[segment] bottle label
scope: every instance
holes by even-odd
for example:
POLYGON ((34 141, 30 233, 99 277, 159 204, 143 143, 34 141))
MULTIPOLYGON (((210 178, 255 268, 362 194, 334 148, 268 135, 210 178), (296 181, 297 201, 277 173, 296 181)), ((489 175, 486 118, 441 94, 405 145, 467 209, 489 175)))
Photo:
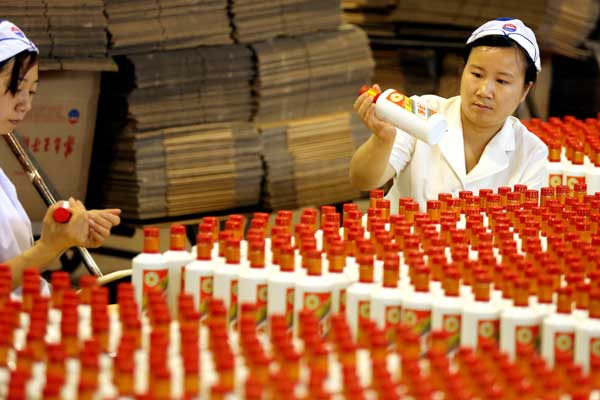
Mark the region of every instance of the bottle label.
POLYGON ((366 347, 368 344, 369 333, 368 329, 368 325, 370 321, 370 300, 369 299, 365 300, 358 300, 357 337, 357 343, 359 347, 366 347))
POLYGON ((408 97, 396 91, 390 93, 387 97, 388 100, 403 108, 408 111, 412 113, 413 111, 413 100, 408 97))
POLYGON ((560 356, 569 357, 569 359, 573 359, 574 349, 575 336, 574 332, 555 332, 554 337, 554 355, 555 359, 560 356))
POLYGON ((585 176, 568 176, 567 175, 565 184, 569 187, 570 190, 574 190, 574 187, 576 183, 584 184, 586 183, 585 178, 585 176))
POLYGON ((229 323, 235 327, 236 325, 235 323, 237 319, 238 293, 238 279, 232 279, 230 283, 230 295, 229 318, 229 323))
POLYGON ((540 330, 538 324, 533 326, 516 326, 515 331, 515 350, 518 351, 530 347, 537 351, 539 350, 540 338, 539 332, 540 330))
POLYGON ((256 303, 256 325, 258 333, 266 333, 267 313, 267 295, 268 293, 267 288, 267 284, 257 284, 256 303))
POLYGON ((548 183, 550 187, 557 187, 561 185, 562 185, 562 174, 549 174, 548 183))
POLYGON ((392 345, 396 342, 397 334, 397 328, 399 327, 401 320, 401 305, 391 305, 385 307, 385 333, 388 344, 392 345))
POLYGON ((208 309, 213 292, 213 276, 200 276, 200 288, 199 305, 200 319, 203 320, 208 314, 208 309))
POLYGON ((415 310, 404 308, 402 311, 401 316, 402 324, 412 329, 416 334, 420 336, 424 335, 429 332, 431 325, 431 310, 415 310))
POLYGON ((460 313, 456 314, 444 314, 442 320, 443 327, 443 331, 447 334, 448 353, 458 348, 460 344, 460 339, 461 323, 462 317, 460 313))
POLYGON ((479 320, 477 324, 477 339, 478 337, 477 343, 479 344, 485 341, 494 340, 492 341, 498 342, 499 338, 499 319, 494 319, 492 320, 479 320))
POLYGON ((319 321, 322 336, 326 337, 328 334, 330 326, 331 301, 331 292, 320 292, 316 293, 306 292, 304 294, 303 308, 313 312, 319 321))
POLYGON ((593 337, 595 338, 590 338, 590 365, 600 365, 600 337, 593 337))
POLYGON ((144 270, 142 275, 143 283, 143 294, 142 305, 145 310, 147 303, 147 294, 151 291, 158 290, 164 293, 166 292, 168 285, 168 269, 164 269, 160 270, 144 270))
POLYGON ((180 292, 182 293, 184 292, 185 284, 185 271, 186 269, 184 264, 180 269, 180 292))
POLYGON ((340 290, 339 297, 339 312, 341 315, 345 315, 346 311, 346 288, 344 288, 340 290))
POLYGON ((421 355, 425 355, 429 346, 428 347, 429 338, 429 334, 431 326, 431 310, 416 310, 403 308, 401 314, 402 324, 412 329, 413 332, 418 335, 420 339, 421 355))
POLYGON ((293 328, 294 318, 294 311, 295 291, 295 287, 290 287, 286 289, 286 307, 285 318, 288 328, 291 329, 293 328))

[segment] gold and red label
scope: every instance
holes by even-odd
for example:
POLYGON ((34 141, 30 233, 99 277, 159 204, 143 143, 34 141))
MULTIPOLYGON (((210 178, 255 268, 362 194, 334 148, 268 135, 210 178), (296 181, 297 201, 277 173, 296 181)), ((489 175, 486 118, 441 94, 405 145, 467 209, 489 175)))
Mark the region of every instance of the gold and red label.
POLYGON ((368 299, 366 300, 359 300, 357 307, 357 344, 362 347, 367 346, 368 344, 369 333, 367 327, 370 320, 370 300, 368 299))
POLYGON ((442 318, 442 330, 446 333, 447 337, 448 350, 449 352, 459 347, 460 343, 460 336, 462 317, 460 313, 455 314, 444 314, 442 318))
POLYGON ((590 365, 599 365, 600 361, 600 337, 599 337, 590 338, 589 354, 590 356, 590 365))
POLYGON ((431 326, 431 310, 416 310, 404 308, 401 313, 402 324, 405 325, 413 330, 413 332, 420 336, 427 334, 430 330, 431 326))
POLYGON ((213 291, 213 276, 201 276, 199 280, 200 293, 199 300, 199 304, 200 320, 204 319, 208 315, 210 300, 212 299, 213 291))
POLYGON ((165 293, 167 289, 168 285, 168 269, 163 269, 161 270, 143 270, 142 275, 143 286, 142 295, 142 306, 144 309, 147 305, 147 295, 150 291, 157 290, 165 293))
POLYGON ((184 292, 185 286, 185 269, 186 271, 185 265, 182 265, 180 271, 180 292, 184 292))
POLYGON ((388 94, 387 98, 388 100, 405 109, 410 112, 413 112, 413 108, 412 99, 396 91, 393 92, 389 94, 388 94))
POLYGON ((332 299, 331 298, 331 292, 304 292, 303 309, 305 309, 313 312, 319 321, 322 336, 325 337, 328 335, 330 327, 330 319, 332 299))
POLYGON ((563 184, 562 183, 563 178, 562 174, 549 174, 548 181, 548 185, 551 187, 557 187, 563 184))
POLYGON ((339 295, 339 313, 343 315, 345 315, 346 311, 346 297, 347 299, 346 292, 346 288, 344 288, 340 290, 339 295))
POLYGON ((499 325, 500 323, 498 319, 494 319, 492 320, 479 320, 477 324, 477 343, 480 344, 485 341, 494 340, 492 341, 498 342, 499 338, 499 325))
POLYGON ((256 322, 257 332, 262 333, 266 332, 267 314, 267 303, 268 293, 267 284, 257 284, 256 301, 256 322))
POLYGON ((567 185, 568 186, 570 190, 574 190, 574 187, 576 183, 584 184, 586 183, 585 178, 585 176, 567 176, 566 179, 565 185, 567 185))
POLYGON ((401 305, 389 305, 385 307, 385 335, 389 345, 395 343, 397 336, 397 329, 401 322, 401 305))
POLYGON ((540 330, 539 325, 535 325, 531 326, 515 326, 515 350, 518 351, 530 347, 537 351, 539 349, 540 337, 540 330))
POLYGON ((285 318, 287 326, 290 330, 293 326, 294 318, 294 311, 295 291, 295 287, 290 287, 286 289, 286 303, 285 318))
POLYGON ((230 283, 230 295, 229 318, 229 323, 233 323, 235 327, 235 322, 237 319, 238 294, 238 279, 232 279, 230 283))
POLYGON ((554 349, 554 357, 556 358, 562 356, 568 357, 573 360, 574 350, 575 336, 574 332, 555 332, 554 337, 554 341, 553 345, 554 349))

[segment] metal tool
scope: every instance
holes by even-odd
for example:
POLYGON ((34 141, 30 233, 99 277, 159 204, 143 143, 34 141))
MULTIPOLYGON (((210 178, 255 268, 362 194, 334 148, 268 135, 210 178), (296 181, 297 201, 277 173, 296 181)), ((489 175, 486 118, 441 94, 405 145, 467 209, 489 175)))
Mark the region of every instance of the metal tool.
MULTIPOLYGON (((57 201, 57 197, 60 197, 55 189, 50 186, 49 180, 45 176, 42 169, 35 159, 21 143, 19 136, 16 132, 6 134, 2 135, 8 145, 35 188, 38 192, 47 206, 54 205, 57 201)), ((87 249, 82 247, 76 247, 75 250, 79 253, 86 268, 91 274, 102 278, 103 274, 87 249)))

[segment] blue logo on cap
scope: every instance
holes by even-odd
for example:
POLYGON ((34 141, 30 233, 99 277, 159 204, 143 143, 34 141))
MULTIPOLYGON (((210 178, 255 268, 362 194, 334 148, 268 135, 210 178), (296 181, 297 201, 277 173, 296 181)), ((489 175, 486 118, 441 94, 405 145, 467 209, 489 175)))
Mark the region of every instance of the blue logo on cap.
POLYGON ((502 29, 507 32, 512 33, 516 31, 517 29, 518 28, 514 25, 510 23, 509 23, 502 25, 502 29))
POLYGON ((70 124, 74 124, 78 122, 80 117, 80 113, 77 109, 73 109, 68 112, 68 121, 70 124))

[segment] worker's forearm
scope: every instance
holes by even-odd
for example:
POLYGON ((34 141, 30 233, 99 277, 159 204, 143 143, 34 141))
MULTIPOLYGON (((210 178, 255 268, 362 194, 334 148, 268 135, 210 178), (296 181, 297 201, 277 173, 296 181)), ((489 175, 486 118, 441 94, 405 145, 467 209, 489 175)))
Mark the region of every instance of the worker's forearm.
POLYGON ((46 268, 60 255, 53 249, 47 246, 44 242, 38 241, 33 247, 13 258, 2 263, 10 266, 12 275, 12 288, 13 290, 22 284, 22 279, 24 268, 34 267, 39 268, 41 272, 46 268))
POLYGON ((386 172, 393 145, 393 141, 385 141, 373 134, 355 153, 351 161, 350 168, 350 176, 353 186, 361 190, 370 190, 381 186, 393 176, 386 176, 386 172))

